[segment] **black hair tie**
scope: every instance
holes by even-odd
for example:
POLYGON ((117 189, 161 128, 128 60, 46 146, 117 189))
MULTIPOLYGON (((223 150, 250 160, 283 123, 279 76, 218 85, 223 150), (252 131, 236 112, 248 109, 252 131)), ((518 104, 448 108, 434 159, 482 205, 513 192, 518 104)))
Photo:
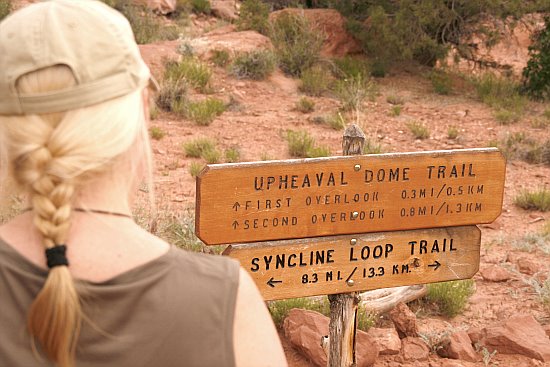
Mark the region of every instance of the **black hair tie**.
POLYGON ((68 266, 68 261, 66 255, 65 256, 66 250, 66 245, 57 245, 51 248, 47 248, 45 251, 47 260, 47 265, 50 269, 56 266, 68 266))

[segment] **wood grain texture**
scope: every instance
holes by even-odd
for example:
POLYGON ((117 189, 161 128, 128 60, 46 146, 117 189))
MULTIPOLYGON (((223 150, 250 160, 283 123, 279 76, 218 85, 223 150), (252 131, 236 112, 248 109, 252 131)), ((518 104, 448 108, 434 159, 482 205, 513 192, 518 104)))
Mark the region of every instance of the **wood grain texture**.
POLYGON ((197 179, 196 234, 204 242, 211 245, 359 233, 415 229, 489 223, 495 220, 501 212, 505 177, 505 160, 496 148, 373 155, 214 165, 208 166, 197 179))
POLYGON ((224 254, 239 260, 244 269, 248 271, 256 283, 264 299, 269 300, 352 292, 408 285, 421 284, 471 278, 479 269, 481 231, 475 226, 454 227, 340 236, 269 242, 229 246, 224 254), (354 280, 351 286, 345 281, 354 280))

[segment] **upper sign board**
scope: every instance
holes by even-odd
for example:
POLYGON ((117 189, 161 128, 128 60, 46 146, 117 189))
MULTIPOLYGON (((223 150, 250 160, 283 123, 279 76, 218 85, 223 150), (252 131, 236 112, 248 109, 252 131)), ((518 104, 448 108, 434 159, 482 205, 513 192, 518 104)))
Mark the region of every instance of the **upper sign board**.
POLYGON ((203 170, 197 179, 196 233, 203 242, 210 245, 312 237, 332 235, 401 230, 489 223, 495 220, 501 212, 505 177, 505 160, 497 148, 388 154, 212 165, 203 170))
POLYGON ((265 300, 269 300, 369 290, 382 288, 471 278, 479 269, 480 244, 481 232, 476 226, 455 227, 427 229, 302 239, 229 246, 224 254, 239 260, 243 268, 247 270, 255 281, 265 300))

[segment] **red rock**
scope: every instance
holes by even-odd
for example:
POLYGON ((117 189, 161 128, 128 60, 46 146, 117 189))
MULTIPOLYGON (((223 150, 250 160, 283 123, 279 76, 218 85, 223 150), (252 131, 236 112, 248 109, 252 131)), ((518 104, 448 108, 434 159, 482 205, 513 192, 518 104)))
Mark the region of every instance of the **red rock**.
POLYGON ((449 360, 444 360, 440 366, 441 367, 465 367, 463 364, 457 361, 449 360))
POLYGON ((211 1, 211 8, 212 14, 218 18, 229 21, 233 21, 238 19, 238 15, 236 13, 236 5, 234 0, 219 0, 215 1, 211 1))
POLYGON ((416 323, 416 315, 408 308, 406 304, 400 302, 395 308, 391 310, 389 314, 391 319, 395 326, 400 338, 409 337, 418 337, 418 329, 416 323))
POLYGON ((480 269, 480 273, 484 280, 488 281, 497 282, 502 282, 511 279, 511 274, 505 269, 500 266, 496 265, 489 265, 480 269))
POLYGON ((397 332, 394 328, 370 328, 367 333, 371 336, 378 347, 379 353, 381 355, 392 355, 399 354, 401 347, 401 341, 397 332))
POLYGON ((550 340, 541 325, 530 315, 526 316, 517 316, 491 326, 484 329, 481 343, 491 351, 496 349, 499 353, 506 354, 519 354, 545 362, 550 362, 550 340))
POLYGON ((438 350, 438 354, 443 357, 445 357, 453 359, 457 359, 465 361, 473 362, 477 361, 478 357, 475 351, 472 346, 470 338, 465 331, 461 331, 451 334, 447 341, 443 343, 442 348, 438 350))
MULTIPOLYGON (((323 349, 321 343, 323 336, 329 335, 329 318, 319 313, 312 311, 300 309, 292 309, 284 320, 283 325, 284 332, 286 337, 294 347, 311 361, 313 365, 321 367, 326 367, 327 363, 327 355, 323 349)), ((368 367, 373 366, 378 356, 378 349, 373 339, 365 332, 358 330, 356 336, 356 358, 358 367, 368 367)))
POLYGON ((480 341, 483 335, 482 334, 482 330, 479 328, 475 327, 471 327, 467 332, 472 344, 474 344, 474 345, 480 341))
POLYGON ((429 349, 425 342, 421 339, 416 337, 407 337, 402 340, 402 353, 404 360, 409 361, 427 361, 429 354, 429 349))
POLYGON ((550 324, 546 325, 544 325, 543 328, 547 336, 550 337, 550 324))
POLYGON ((516 263, 520 272, 528 275, 532 275, 538 272, 540 268, 538 264, 534 261, 527 257, 520 257, 517 261, 516 263))
POLYGON ((288 8, 283 10, 271 13, 269 17, 271 21, 277 18, 280 14, 287 13, 302 15, 307 18, 312 28, 324 34, 326 38, 323 43, 321 54, 324 56, 337 57, 341 57, 349 54, 361 52, 361 47, 356 39, 349 34, 346 29, 346 20, 339 12, 333 9, 292 9, 288 8))

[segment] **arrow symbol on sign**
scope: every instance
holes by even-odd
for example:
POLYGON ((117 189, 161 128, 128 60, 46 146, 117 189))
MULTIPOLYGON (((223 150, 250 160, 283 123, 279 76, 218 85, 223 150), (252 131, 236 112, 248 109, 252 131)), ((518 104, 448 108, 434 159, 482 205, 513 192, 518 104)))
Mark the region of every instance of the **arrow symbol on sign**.
POLYGON ((238 226, 238 222, 235 220, 232 224, 233 229, 236 229, 238 226))
POLYGON ((434 271, 438 269, 441 265, 439 261, 435 260, 435 263, 433 264, 428 265, 428 267, 434 267, 434 271))
POLYGON ((236 212, 240 207, 240 203, 239 202, 235 202, 234 206, 233 204, 233 208, 236 212))
POLYGON ((272 276, 271 279, 267 281, 267 283, 270 287, 274 288, 275 287, 275 283, 282 283, 282 281, 278 280, 274 280, 274 279, 272 276))

